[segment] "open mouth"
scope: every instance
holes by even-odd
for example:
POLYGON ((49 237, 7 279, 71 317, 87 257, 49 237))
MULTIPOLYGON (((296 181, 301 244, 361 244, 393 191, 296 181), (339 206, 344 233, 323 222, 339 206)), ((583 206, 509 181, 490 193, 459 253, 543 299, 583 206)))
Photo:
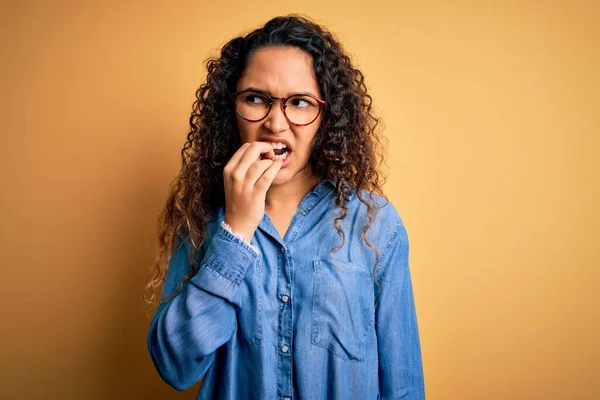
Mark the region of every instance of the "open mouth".
MULTIPOLYGON (((275 156, 275 159, 280 159, 284 160, 288 159, 290 154, 291 154, 292 150, 288 148, 286 144, 282 143, 271 143, 275 156)), ((267 155, 264 153, 262 154, 261 155, 261 159, 267 159, 267 155)))
POLYGON ((274 151, 276 160, 277 159, 280 159, 278 158, 284 159, 287 157, 290 152, 289 149, 285 148, 286 149, 275 149, 274 151))

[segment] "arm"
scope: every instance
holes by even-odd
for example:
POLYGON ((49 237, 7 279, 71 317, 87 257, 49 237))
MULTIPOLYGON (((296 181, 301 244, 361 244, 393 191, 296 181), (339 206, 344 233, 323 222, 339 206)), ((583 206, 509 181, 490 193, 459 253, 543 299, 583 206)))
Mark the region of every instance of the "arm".
POLYGON ((379 363, 379 383, 381 398, 387 400, 395 399, 418 400, 425 399, 424 380, 419 335, 410 273, 408 260, 409 250, 408 237, 403 223, 399 222, 394 231, 388 244, 382 253, 379 268, 381 272, 379 279, 382 286, 382 290, 376 287, 377 298, 376 319, 375 325, 378 341, 379 363))
MULTIPOLYGON (((236 309, 241 307, 239 286, 245 275, 248 268, 256 262, 258 254, 254 248, 220 225, 202 260, 198 272, 190 279, 185 282, 180 293, 175 298, 164 300, 159 306, 151 322, 148 335, 148 349, 154 364, 162 379, 177 390, 185 390, 200 380, 214 361, 215 351, 232 337, 237 327, 236 309)), ((189 250, 187 241, 172 253, 162 294, 174 294, 181 279, 188 273, 190 266, 188 258, 189 250)))

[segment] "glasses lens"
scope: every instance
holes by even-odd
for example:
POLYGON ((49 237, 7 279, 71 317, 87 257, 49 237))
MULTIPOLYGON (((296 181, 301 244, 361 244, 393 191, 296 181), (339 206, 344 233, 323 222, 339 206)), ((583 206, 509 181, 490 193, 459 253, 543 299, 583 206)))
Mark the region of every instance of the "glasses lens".
POLYGON ((269 104, 269 99, 263 94, 259 92, 249 91, 239 94, 236 98, 236 109, 242 118, 252 121, 256 121, 262 119, 268 114, 270 105, 269 104))
POLYGON ((303 125, 312 122, 317 116, 319 112, 319 104, 313 97, 302 95, 296 95, 291 97, 287 101, 286 114, 289 120, 294 124, 303 125))

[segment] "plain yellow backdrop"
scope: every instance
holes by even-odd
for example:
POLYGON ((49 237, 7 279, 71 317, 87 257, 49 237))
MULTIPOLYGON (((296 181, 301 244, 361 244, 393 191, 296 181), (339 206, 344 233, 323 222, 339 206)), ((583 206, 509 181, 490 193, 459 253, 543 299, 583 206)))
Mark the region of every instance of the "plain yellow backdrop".
POLYGON ((411 267, 420 329, 428 400, 600 399, 598 305, 599 230, 600 39, 600 4, 592 1, 527 2, 440 1, 436 2, 332 1, 181 1, 73 2, 49 1, 2 1, 0 47, 1 257, 2 261, 0 398, 12 399, 194 399, 197 389, 179 394, 160 381, 145 350, 148 321, 139 311, 139 295, 155 250, 156 217, 164 201, 168 185, 177 172, 194 94, 205 73, 203 61, 229 39, 256 27, 275 15, 301 12, 328 26, 342 40, 363 73, 389 140, 387 193, 405 220, 411 244, 411 267))

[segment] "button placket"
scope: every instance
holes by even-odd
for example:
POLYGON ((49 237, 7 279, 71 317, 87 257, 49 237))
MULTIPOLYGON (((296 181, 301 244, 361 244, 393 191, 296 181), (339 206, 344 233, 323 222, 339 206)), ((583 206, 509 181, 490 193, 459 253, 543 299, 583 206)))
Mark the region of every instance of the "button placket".
POLYGON ((278 356, 278 367, 277 378, 278 398, 282 399, 289 396, 293 391, 292 374, 292 351, 291 346, 292 340, 293 324, 292 307, 288 306, 292 292, 293 266, 293 261, 290 252, 291 250, 282 243, 279 249, 281 253, 278 259, 277 269, 278 269, 277 295, 280 302, 279 313, 278 317, 279 321, 278 342, 279 349, 278 356))

